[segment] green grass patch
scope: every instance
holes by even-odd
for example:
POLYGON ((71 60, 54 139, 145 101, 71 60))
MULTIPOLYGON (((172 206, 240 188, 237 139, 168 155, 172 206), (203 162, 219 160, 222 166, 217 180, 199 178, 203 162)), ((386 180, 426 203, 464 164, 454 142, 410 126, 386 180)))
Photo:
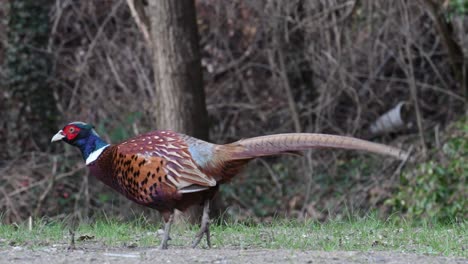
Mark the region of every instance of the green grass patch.
MULTIPOLYGON (((340 221, 329 221, 325 223, 310 221, 276 220, 272 223, 256 224, 227 223, 211 226, 213 248, 226 248, 247 249, 251 248, 339 251, 392 251, 422 254, 467 257, 468 234, 466 222, 440 225, 416 225, 402 221, 383 221, 370 217, 340 221)), ((151 225, 146 221, 123 222, 115 220, 99 220, 94 223, 79 225, 76 232, 77 244, 78 248, 97 247, 158 247, 160 240, 158 229, 162 225, 151 225)), ((68 228, 64 224, 55 222, 49 223, 40 222, 33 225, 32 231, 25 225, 0 225, 0 248, 6 248, 14 246, 39 247, 54 245, 60 245, 66 247, 69 240, 68 228)), ((174 247, 189 247, 191 240, 197 231, 197 227, 191 227, 175 226, 172 231, 170 245, 174 247)), ((201 246, 205 247, 206 241, 202 239, 201 246)))

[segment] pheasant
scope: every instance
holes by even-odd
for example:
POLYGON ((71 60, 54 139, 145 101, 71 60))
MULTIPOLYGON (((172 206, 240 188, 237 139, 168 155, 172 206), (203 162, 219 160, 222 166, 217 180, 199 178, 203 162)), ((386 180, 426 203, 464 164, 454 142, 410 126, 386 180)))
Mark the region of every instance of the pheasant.
POLYGON ((207 243, 210 248, 209 215, 210 201, 218 190, 219 185, 228 182, 251 160, 258 157, 289 153, 294 153, 313 148, 336 148, 360 150, 392 156, 403 160, 407 158, 408 154, 396 148, 351 137, 324 134, 298 133, 269 135, 239 140, 233 143, 221 145, 214 144, 168 130, 154 131, 142 134, 118 144, 108 144, 97 134, 92 125, 81 122, 73 122, 68 124, 51 138, 51 142, 62 141, 74 146, 78 147, 92 175, 136 203, 158 210, 162 214, 165 224, 160 249, 167 249, 171 225, 175 208, 182 211, 195 204, 204 204, 200 231, 196 235, 191 247, 196 247, 205 234, 207 243))

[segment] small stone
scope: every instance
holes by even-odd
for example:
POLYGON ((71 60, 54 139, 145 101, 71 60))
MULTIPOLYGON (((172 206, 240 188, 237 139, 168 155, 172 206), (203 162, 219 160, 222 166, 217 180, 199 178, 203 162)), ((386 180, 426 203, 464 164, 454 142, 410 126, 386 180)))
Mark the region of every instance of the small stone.
POLYGON ((132 242, 134 243, 130 243, 130 244, 126 246, 129 248, 134 248, 138 247, 138 244, 136 242, 132 242))

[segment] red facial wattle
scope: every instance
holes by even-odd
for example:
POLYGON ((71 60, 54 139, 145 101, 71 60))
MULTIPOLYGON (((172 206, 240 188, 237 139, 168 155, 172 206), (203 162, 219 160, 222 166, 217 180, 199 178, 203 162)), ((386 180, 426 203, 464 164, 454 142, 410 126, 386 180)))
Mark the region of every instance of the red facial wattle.
POLYGON ((76 137, 79 133, 80 132, 80 128, 76 126, 72 125, 67 125, 63 130, 63 132, 66 138, 70 141, 76 138, 76 137))

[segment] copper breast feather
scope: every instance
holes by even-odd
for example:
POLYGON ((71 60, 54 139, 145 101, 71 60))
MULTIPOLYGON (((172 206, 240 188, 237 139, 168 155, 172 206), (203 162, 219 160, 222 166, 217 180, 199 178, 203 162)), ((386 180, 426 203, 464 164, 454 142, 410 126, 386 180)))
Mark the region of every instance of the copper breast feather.
POLYGON ((153 202, 155 197, 162 196, 162 197, 175 195, 174 192, 183 193, 188 193, 207 189, 216 185, 216 180, 204 173, 192 158, 187 145, 179 134, 169 131, 156 131, 140 135, 117 145, 116 144, 112 159, 113 161, 114 174, 118 184, 127 196, 140 203, 145 204, 153 202))

